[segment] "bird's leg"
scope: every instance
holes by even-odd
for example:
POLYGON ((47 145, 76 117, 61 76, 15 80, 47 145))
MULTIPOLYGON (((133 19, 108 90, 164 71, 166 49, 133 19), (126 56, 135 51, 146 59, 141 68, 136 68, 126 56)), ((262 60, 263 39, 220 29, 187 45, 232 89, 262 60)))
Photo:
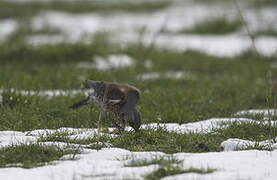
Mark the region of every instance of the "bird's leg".
POLYGON ((124 123, 123 118, 123 116, 119 115, 113 114, 113 118, 112 116, 113 121, 112 121, 114 126, 116 127, 120 135, 121 134, 124 132, 126 123, 124 123))

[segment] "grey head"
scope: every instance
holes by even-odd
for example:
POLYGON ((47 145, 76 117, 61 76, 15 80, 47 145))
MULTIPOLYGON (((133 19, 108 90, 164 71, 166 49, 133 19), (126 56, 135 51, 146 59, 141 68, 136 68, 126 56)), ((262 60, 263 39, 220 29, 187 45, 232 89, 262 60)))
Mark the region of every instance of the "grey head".
POLYGON ((85 83, 85 85, 89 88, 93 90, 93 92, 88 95, 90 96, 94 96, 100 99, 103 98, 105 91, 106 86, 107 88, 107 84, 104 82, 100 81, 86 80, 85 83))
POLYGON ((100 104, 102 102, 105 91, 106 85, 106 83, 99 81, 87 80, 86 79, 85 84, 86 87, 91 89, 92 91, 89 93, 87 98, 80 101, 70 106, 69 107, 73 109, 76 109, 84 105, 96 103, 96 104, 100 104))

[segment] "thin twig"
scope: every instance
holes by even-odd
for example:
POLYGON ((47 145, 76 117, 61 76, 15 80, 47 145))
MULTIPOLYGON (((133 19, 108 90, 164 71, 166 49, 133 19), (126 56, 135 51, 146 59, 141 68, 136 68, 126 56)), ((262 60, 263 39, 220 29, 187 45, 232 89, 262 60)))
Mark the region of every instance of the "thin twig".
POLYGON ((153 35, 152 40, 151 40, 149 45, 143 55, 143 59, 147 59, 147 58, 151 53, 161 33, 165 31, 167 24, 169 20, 169 16, 168 14, 165 18, 158 31, 153 35))
POLYGON ((259 54, 257 48, 256 49, 255 36, 251 32, 246 22, 240 7, 238 2, 237 0, 233 0, 239 15, 240 19, 240 20, 245 28, 250 39, 251 40, 253 49, 258 56, 259 54))

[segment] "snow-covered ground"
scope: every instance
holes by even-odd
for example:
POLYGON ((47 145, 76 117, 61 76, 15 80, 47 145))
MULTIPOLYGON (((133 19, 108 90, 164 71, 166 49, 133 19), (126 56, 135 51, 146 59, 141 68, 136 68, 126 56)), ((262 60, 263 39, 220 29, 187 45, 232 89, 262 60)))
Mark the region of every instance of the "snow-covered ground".
MULTIPOLYGON (((48 28, 57 30, 62 33, 50 35, 41 34, 31 35, 27 38, 28 43, 35 45, 64 42, 72 43, 80 41, 87 42, 93 41, 92 36, 101 33, 108 33, 108 38, 110 41, 123 46, 130 42, 138 42, 149 45, 156 36, 155 45, 159 47, 181 51, 190 49, 200 51, 211 55, 220 56, 235 56, 253 47, 244 27, 230 34, 222 35, 212 35, 182 34, 177 32, 181 30, 193 28, 197 24, 219 18, 224 18, 230 21, 235 20, 239 18, 237 10, 232 2, 228 2, 215 4, 199 3, 193 3, 190 1, 175 1, 170 6, 156 12, 144 13, 112 12, 108 14, 100 13, 96 13, 72 14, 64 12, 54 11, 46 11, 31 19, 31 25, 33 30, 41 30, 48 28), (162 29, 163 33, 158 33, 162 29)), ((244 4, 244 2, 240 2, 243 14, 251 31, 254 32, 270 30, 277 31, 277 26, 275 22, 277 17, 277 6, 269 7, 252 8, 244 4)), ((277 43, 277 38, 270 36, 258 36, 255 41, 258 52, 264 55, 272 55, 276 53, 277 43)), ((14 25, 5 26, 5 33, 8 34, 14 30, 14 25)))
MULTIPOLYGON (((31 143, 35 142, 38 138, 47 136, 53 134, 63 134, 70 139, 74 140, 79 139, 88 139, 93 137, 98 134, 98 130, 91 128, 61 128, 57 129, 41 129, 30 131, 25 132, 13 131, 0 131, 0 147, 4 147, 17 144, 27 143, 31 143)), ((182 124, 180 125, 176 123, 157 123, 143 124, 140 129, 148 129, 153 130, 162 129, 169 132, 182 133, 180 134, 191 133, 197 133, 204 134, 211 133, 218 129, 226 128, 232 123, 255 123, 259 124, 261 122, 245 118, 213 118, 207 120, 191 123, 182 124)), ((249 147, 246 145, 252 145, 256 144, 265 145, 274 149, 277 148, 277 143, 273 140, 264 141, 260 142, 247 141, 235 139, 229 139, 231 140, 224 141, 222 145, 223 150, 236 150, 245 148, 249 147), (237 147, 234 146, 237 145, 237 147)), ((99 133, 102 135, 112 137, 116 137, 117 135, 112 133, 116 130, 113 128, 108 128, 109 133, 99 133)), ((263 123, 268 123, 272 125, 277 125, 276 121, 266 121, 263 123)), ((126 127, 125 131, 130 131, 133 129, 130 127, 126 127)))
MULTIPOLYGON (((110 41, 124 45, 129 42, 140 42, 148 46, 154 38, 164 25, 165 32, 159 34, 155 42, 156 46, 177 50, 195 49, 216 56, 234 56, 252 47, 251 42, 243 29, 227 35, 205 35, 177 34, 180 30, 193 28, 197 24, 213 18, 224 17, 230 20, 237 18, 237 12, 232 6, 220 5, 186 4, 178 3, 157 12, 144 14, 124 13, 99 14, 95 13, 81 14, 74 14, 50 11, 42 13, 32 19, 31 25, 34 30, 42 30, 46 27, 56 29, 62 34, 50 35, 33 35, 28 37, 28 43, 35 45, 47 43, 76 42, 98 33, 109 32, 110 41), (144 34, 139 33, 143 29, 145 30, 144 34)), ((157 169, 159 165, 153 165, 138 167, 123 167, 131 160, 149 160, 170 155, 159 152, 132 152, 124 149, 114 148, 109 144, 104 144, 109 147, 99 151, 87 149, 88 145, 84 145, 56 142, 39 142, 44 146, 52 145, 64 148, 82 148, 82 153, 76 156, 76 160, 69 160, 70 155, 63 156, 63 161, 56 161, 50 165, 30 169, 16 168, 0 168, 0 179, 14 180, 18 179, 22 180, 43 179, 47 180, 74 179, 142 179, 147 174, 157 169)), ((276 138, 258 142, 240 139, 227 139, 221 143, 220 147, 223 152, 198 153, 176 153, 171 156, 183 161, 182 168, 216 169, 214 173, 206 174, 189 173, 163 178, 168 180, 173 179, 219 179, 249 179, 253 180, 266 179, 270 180, 277 179, 277 142, 276 138), (265 146, 274 151, 249 150, 241 151, 239 150, 265 146)), ((260 123, 262 122, 242 117, 246 115, 261 115, 265 117, 263 122, 276 126, 277 122, 273 120, 276 110, 247 110, 236 113, 234 118, 214 118, 198 122, 184 124, 170 123, 154 123, 142 125, 142 129, 163 129, 170 132, 185 133, 210 133, 219 128, 227 128, 229 124, 235 122, 260 123)), ((98 134, 97 129, 71 128, 61 128, 56 130, 46 129, 35 130, 26 132, 12 131, 0 131, 0 148, 18 144, 36 143, 40 137, 50 135, 54 133, 66 133, 69 139, 75 140, 91 138, 98 134)), ((271 7, 255 9, 243 7, 243 12, 251 30, 255 31, 270 29, 277 30, 277 7, 271 7)), ((92 62, 83 62, 79 64, 79 68, 94 68, 102 70, 132 66, 135 62, 127 55, 112 55, 106 58, 98 57, 92 62)), ((47 97, 64 96, 73 96, 77 94, 87 94, 91 91, 73 90, 61 90, 29 91, 12 89, 11 91, 25 96, 34 95, 47 97)), ((277 37, 259 36, 256 40, 256 45, 259 52, 265 55, 271 55, 276 53, 277 43, 277 37)), ((163 74, 157 72, 138 74, 137 79, 146 80, 160 78, 180 78, 193 77, 187 72, 167 72, 163 74)), ((0 21, 0 41, 4 40, 18 28, 17 21, 9 19, 0 21)), ((113 137, 118 136, 112 133, 114 129, 109 127, 110 133, 99 133, 102 135, 113 137)), ((34 0, 12 0, 17 2, 36 1, 34 0)), ((5 90, 0 90, 0 104, 2 100, 1 94, 5 90)), ((128 126, 125 131, 132 130, 128 126)), ((147 66, 151 67, 151 61, 150 61, 147 66)))
MULTIPOLYGON (((47 26, 56 29, 64 33, 56 40, 70 42, 74 42, 85 39, 88 34, 94 34, 106 32, 111 33, 110 40, 116 43, 120 43, 123 45, 128 42, 141 42, 148 46, 153 40, 153 38, 161 29, 164 25, 166 31, 176 32, 182 29, 189 29, 199 22, 219 17, 236 16, 233 8, 228 9, 216 7, 210 8, 209 6, 197 5, 183 5, 181 6, 174 6, 158 12, 157 13, 143 14, 117 13, 112 15, 90 14, 73 15, 73 14, 58 12, 47 12, 38 16, 33 19, 33 28, 39 30, 47 26), (146 29, 142 36, 139 29, 146 29)), ((198 35, 171 33, 159 33, 158 37, 155 42, 155 45, 164 48, 183 51, 189 49, 198 50, 212 55, 221 56, 232 56, 237 55, 251 48, 252 46, 251 41, 242 29, 241 31, 225 35, 198 35)), ((257 49, 262 55, 271 55, 276 52, 277 42, 277 38, 264 36, 259 36, 255 41, 257 49)), ((257 23, 261 21, 260 18, 265 19, 264 24, 271 23, 270 19, 277 17, 277 13, 268 13, 265 11, 258 12, 263 15, 256 17, 257 12, 251 9, 246 11, 246 16, 252 29, 258 29, 257 23)), ((30 37, 28 42, 35 45, 54 42, 50 35, 49 42, 44 36, 36 35, 30 37)), ((268 11, 277 11, 276 9, 268 9, 268 11)), ((268 27, 268 24, 262 27, 268 27)), ((272 26, 270 28, 276 28, 272 26)))
MULTIPOLYGON (((106 148, 99 151, 86 149, 83 153, 77 156, 77 160, 58 161, 51 165, 31 169, 15 168, 4 168, 0 169, 0 179, 11 180, 31 180, 35 179, 48 180, 73 179, 79 180, 88 178, 93 179, 143 179, 144 176, 158 169, 158 165, 153 165, 137 167, 125 167, 123 166, 133 159, 140 160, 150 160, 159 157, 166 156, 166 154, 158 152, 131 152, 127 150, 115 148, 106 148)), ((163 179, 181 179, 179 180, 188 179, 208 179, 219 180, 226 179, 230 180, 245 179, 257 180, 261 179, 266 180, 273 180, 277 178, 276 164, 277 160, 277 150, 271 152, 265 151, 250 150, 248 151, 201 153, 177 153, 172 155, 177 159, 183 161, 182 166, 183 169, 195 168, 204 169, 211 168, 216 170, 215 172, 208 174, 203 174, 189 173, 172 176, 163 179)), ((66 159, 67 156, 62 159, 66 159)))
POLYGON ((93 69, 104 70, 109 70, 121 68, 128 67, 132 66, 134 64, 134 60, 129 56, 124 54, 112 54, 107 57, 106 58, 97 56, 95 58, 94 56, 94 61, 80 62, 78 65, 79 68, 88 69, 93 69))
MULTIPOLYGON (((144 176, 158 169, 159 165, 152 165, 137 167, 124 167, 129 162, 134 160, 143 161, 150 161, 156 158, 163 157, 168 157, 169 155, 159 152, 131 152, 127 150, 116 148, 112 148, 112 144, 105 144, 106 148, 98 151, 85 148, 92 145, 84 145, 56 142, 40 142, 39 144, 43 146, 53 145, 62 148, 77 148, 82 150, 82 153, 76 156, 77 160, 70 160, 71 155, 65 155, 62 161, 56 161, 46 166, 29 169, 7 167, 0 169, 0 179, 14 180, 18 179, 22 180, 39 179, 51 180, 60 179, 84 179, 88 178, 97 179, 143 179, 144 176)), ((221 143, 220 147, 223 152, 197 153, 177 153, 170 156, 182 161, 181 168, 185 170, 190 168, 207 169, 215 169, 215 172, 208 174, 187 173, 163 178, 166 179, 216 179, 220 180, 225 179, 249 179, 253 180, 266 179, 277 179, 276 167, 277 157, 277 143, 273 139, 260 142, 256 142, 238 139, 229 139, 221 143), (257 145, 273 149, 273 151, 260 151, 256 150, 236 151, 251 147, 255 148, 257 145)), ((56 130, 46 129, 35 130, 26 132, 10 131, 0 131, 0 148, 18 144, 27 144, 37 142, 38 138, 57 133, 67 134, 71 140, 91 138, 97 134, 97 129, 73 128, 61 128, 56 130)), ((154 130, 160 128, 171 132, 184 133, 194 132, 199 133, 209 133, 218 128, 225 128, 231 122, 241 122, 258 123, 257 121, 244 118, 224 118, 220 119, 213 119, 192 123, 183 124, 181 125, 172 123, 168 124, 157 124, 155 123, 142 125, 142 129, 150 129, 154 130)), ((117 136, 112 134, 113 128, 109 128, 110 134, 100 133, 100 135, 117 136)), ((262 112, 266 112, 267 110, 252 110, 247 113, 262 112)), ((130 130, 129 126, 126 130, 130 130)))
POLYGON ((247 140, 235 139, 229 139, 225 141, 222 142, 220 146, 221 150, 228 151, 232 151, 245 149, 253 147, 252 148, 258 147, 272 149, 277 149, 277 138, 274 139, 272 139, 258 142, 254 141, 247 140))

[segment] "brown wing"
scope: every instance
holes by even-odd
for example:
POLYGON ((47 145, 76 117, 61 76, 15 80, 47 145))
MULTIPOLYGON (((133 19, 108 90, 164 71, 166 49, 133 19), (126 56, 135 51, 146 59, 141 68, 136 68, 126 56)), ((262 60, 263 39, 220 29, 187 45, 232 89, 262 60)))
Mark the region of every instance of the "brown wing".
POLYGON ((127 85, 123 85, 114 83, 110 83, 107 85, 109 85, 107 97, 107 99, 112 100, 116 100, 115 102, 118 100, 120 100, 120 103, 121 105, 126 104, 134 106, 137 104, 140 97, 140 91, 136 88, 132 86, 127 85))
POLYGON ((136 106, 137 102, 138 103, 140 96, 140 91, 136 88, 132 86, 126 85, 124 85, 120 87, 120 89, 123 93, 124 91, 125 96, 125 100, 128 105, 136 106))
POLYGON ((114 84, 109 84, 107 96, 107 99, 112 101, 115 100, 115 102, 119 100, 120 100, 120 103, 125 103, 126 99, 125 98, 125 93, 118 88, 119 87, 114 84))

